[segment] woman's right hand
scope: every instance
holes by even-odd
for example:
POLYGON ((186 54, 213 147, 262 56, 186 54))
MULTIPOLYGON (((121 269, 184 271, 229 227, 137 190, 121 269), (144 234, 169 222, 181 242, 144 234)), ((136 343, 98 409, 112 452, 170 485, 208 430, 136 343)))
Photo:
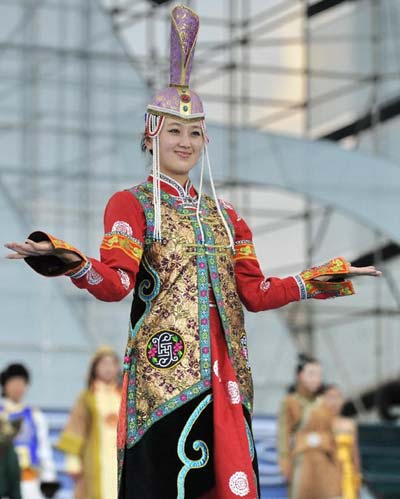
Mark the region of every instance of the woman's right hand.
POLYGON ((4 246, 14 252, 5 256, 8 259, 22 259, 27 257, 31 257, 49 255, 55 255, 66 263, 78 263, 83 260, 77 254, 72 251, 56 249, 50 241, 35 242, 29 239, 28 239, 23 243, 16 243, 18 242, 6 243, 4 246))

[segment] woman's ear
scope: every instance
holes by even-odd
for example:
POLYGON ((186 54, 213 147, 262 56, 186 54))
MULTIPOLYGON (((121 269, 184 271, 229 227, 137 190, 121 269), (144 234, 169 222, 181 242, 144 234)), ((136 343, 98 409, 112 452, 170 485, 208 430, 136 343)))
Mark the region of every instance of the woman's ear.
POLYGON ((144 141, 146 148, 149 152, 152 152, 153 148, 153 139, 147 136, 146 136, 144 141))

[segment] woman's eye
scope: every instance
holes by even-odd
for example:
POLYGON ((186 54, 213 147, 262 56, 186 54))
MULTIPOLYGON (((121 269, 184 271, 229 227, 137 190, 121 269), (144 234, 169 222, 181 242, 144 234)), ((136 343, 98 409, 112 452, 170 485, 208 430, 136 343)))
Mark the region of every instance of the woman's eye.
POLYGON ((194 131, 193 130, 192 135, 198 137, 196 136, 200 136, 200 132, 198 131, 194 131))
POLYGON ((177 129, 170 129, 169 132, 175 134, 179 133, 179 130, 177 129))

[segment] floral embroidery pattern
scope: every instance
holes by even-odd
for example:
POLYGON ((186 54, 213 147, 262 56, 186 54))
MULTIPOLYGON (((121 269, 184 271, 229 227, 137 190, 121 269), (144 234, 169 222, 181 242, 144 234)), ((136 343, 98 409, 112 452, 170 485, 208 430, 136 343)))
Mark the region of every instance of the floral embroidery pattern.
POLYGON ((241 398, 239 388, 237 382, 233 381, 228 381, 227 384, 227 389, 231 404, 239 404, 241 400, 241 398))
POLYGON ((130 285, 130 280, 129 276, 126 272, 121 269, 118 269, 117 271, 120 277, 120 280, 125 290, 129 289, 130 285))
MULTIPOLYGON (((346 296, 354 294, 354 289, 352 284, 349 280, 341 282, 322 281, 317 279, 318 277, 325 276, 333 276, 337 275, 345 277, 349 270, 349 265, 345 259, 341 257, 338 257, 321 266, 311 268, 302 272, 299 277, 300 277, 304 284, 307 298, 333 298, 341 296, 346 296)), ((301 292, 302 292, 299 281, 298 276, 295 276, 301 292)))
POLYGON ((349 267, 346 261, 342 258, 338 257, 321 266, 313 267, 309 269, 304 271, 300 274, 304 281, 308 281, 317 277, 340 274, 347 274, 349 271, 349 267))
POLYGON ((265 292, 270 288, 271 284, 269 280, 268 279, 264 279, 260 284, 260 289, 265 292))
POLYGON ((135 239, 119 233, 107 233, 104 237, 101 246, 101 250, 110 250, 117 249, 121 250, 138 264, 139 264, 143 253, 143 248, 141 242, 135 239))
POLYGON ((77 254, 82 257, 83 260, 87 260, 86 259, 82 253, 74 247, 68 243, 60 239, 56 238, 49 234, 46 234, 50 240, 53 245, 55 249, 63 249, 71 251, 77 254))
POLYGON ((147 345, 147 358, 152 366, 162 369, 166 369, 175 366, 183 357, 185 349, 182 337, 178 334, 172 331, 159 331, 153 335, 147 345))
POLYGON ((96 285, 100 284, 103 280, 103 278, 92 266, 87 273, 86 276, 86 277, 88 284, 92 285, 96 285))
POLYGON ((238 241, 236 242, 235 243, 235 250, 234 261, 236 261, 244 259, 251 259, 255 260, 257 259, 253 243, 252 241, 238 241))
POLYGON ((132 228, 129 223, 128 223, 124 221, 115 221, 113 225, 111 231, 112 232, 120 233, 121 234, 125 234, 129 236, 132 236, 133 232, 132 228))
POLYGON ((242 471, 238 471, 231 476, 229 480, 229 486, 231 491, 236 495, 242 497, 246 496, 250 491, 248 479, 246 473, 242 471))
POLYGON ((351 281, 339 282, 326 282, 314 280, 312 281, 307 281, 305 285, 307 293, 307 298, 316 298, 320 297, 329 298, 333 298, 345 296, 349 296, 354 294, 354 289, 351 281))

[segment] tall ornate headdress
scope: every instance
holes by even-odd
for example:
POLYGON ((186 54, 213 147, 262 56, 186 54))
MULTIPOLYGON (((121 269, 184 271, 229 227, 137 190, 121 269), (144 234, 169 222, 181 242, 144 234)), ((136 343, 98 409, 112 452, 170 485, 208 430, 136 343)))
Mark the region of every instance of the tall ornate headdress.
MULTIPOLYGON (((208 140, 204 121, 205 116, 201 99, 189 86, 195 48, 199 26, 199 16, 190 9, 182 5, 178 5, 171 12, 170 58, 170 85, 157 93, 147 108, 145 135, 153 139, 153 197, 155 221, 154 240, 161 240, 161 202, 159 136, 166 117, 173 117, 185 123, 199 120, 205 140, 201 163, 201 172, 196 215, 201 229, 200 210, 205 160, 207 163, 212 191, 219 214, 229 236, 230 244, 233 250, 233 238, 225 218, 222 214, 215 190, 207 146, 208 140)), ((204 243, 204 235, 202 230, 203 241, 204 243)))

